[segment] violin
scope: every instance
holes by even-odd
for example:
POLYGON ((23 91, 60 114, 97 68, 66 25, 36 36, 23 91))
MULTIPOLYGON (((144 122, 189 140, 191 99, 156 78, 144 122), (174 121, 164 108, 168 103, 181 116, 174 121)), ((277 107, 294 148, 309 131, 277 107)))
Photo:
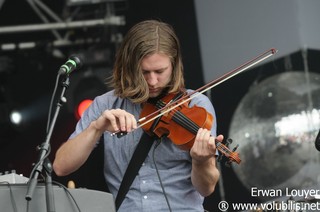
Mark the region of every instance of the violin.
MULTIPOLYGON (((212 126, 213 122, 213 116, 211 113, 207 112, 205 108, 196 106, 190 107, 188 106, 189 100, 180 105, 176 108, 168 111, 169 112, 161 111, 165 113, 156 119, 152 122, 144 123, 143 121, 139 123, 144 131, 151 135, 155 135, 158 137, 166 136, 175 144, 181 149, 186 150, 190 150, 194 144, 195 138, 197 133, 200 128, 204 128, 210 130, 212 126)), ((140 117, 144 117, 155 112, 164 107, 170 102, 171 104, 179 102, 179 100, 174 100, 177 94, 171 93, 156 102, 156 104, 149 103, 145 103, 141 112, 140 117)), ((241 161, 238 154, 235 150, 231 151, 226 145, 219 141, 215 139, 216 147, 220 153, 224 156, 228 158, 228 163, 235 162, 239 164, 241 161)))
MULTIPOLYGON (((276 53, 276 49, 272 48, 233 70, 201 87, 186 95, 182 96, 175 94, 169 94, 156 102, 156 104, 145 103, 138 122, 141 128, 148 133, 161 137, 165 135, 172 141, 182 149, 189 150, 193 145, 197 131, 201 128, 211 129, 214 117, 203 108, 198 106, 188 107, 189 102, 196 96, 209 90, 230 78, 246 70, 276 53)), ((225 144, 217 140, 216 141, 216 148, 221 154, 229 159, 228 163, 235 162, 239 164, 241 160, 238 153, 235 151, 237 147, 231 151, 225 144)), ((120 131, 112 134, 123 135, 124 132, 120 131)))

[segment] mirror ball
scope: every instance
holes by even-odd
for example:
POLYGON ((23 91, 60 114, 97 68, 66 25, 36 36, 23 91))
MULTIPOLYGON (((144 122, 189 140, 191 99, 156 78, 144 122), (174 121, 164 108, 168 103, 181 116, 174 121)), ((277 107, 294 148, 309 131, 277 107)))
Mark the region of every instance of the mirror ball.
POLYGON ((320 152, 315 149, 315 140, 320 128, 320 75, 312 72, 292 71, 286 72, 274 75, 250 87, 247 93, 242 99, 236 109, 232 117, 228 135, 239 145, 238 151, 242 162, 238 165, 233 165, 232 167, 235 173, 244 186, 250 191, 253 187, 263 190, 281 189, 282 191, 296 189, 294 190, 313 188, 318 188, 320 180, 320 165, 319 160, 320 152))

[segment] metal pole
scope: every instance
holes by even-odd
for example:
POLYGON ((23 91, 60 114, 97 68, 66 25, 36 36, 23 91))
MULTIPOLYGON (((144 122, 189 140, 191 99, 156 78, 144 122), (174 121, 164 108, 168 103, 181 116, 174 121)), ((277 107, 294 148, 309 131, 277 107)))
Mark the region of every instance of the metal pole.
POLYGON ((98 26, 113 25, 118 26, 125 25, 125 20, 124 16, 109 16, 103 19, 99 19, 80 21, 64 22, 54 23, 38 24, 24 25, 14 26, 4 27, 0 27, 0 34, 13 33, 30 32, 37 31, 41 31, 57 29, 62 29, 81 28, 94 27, 98 26))

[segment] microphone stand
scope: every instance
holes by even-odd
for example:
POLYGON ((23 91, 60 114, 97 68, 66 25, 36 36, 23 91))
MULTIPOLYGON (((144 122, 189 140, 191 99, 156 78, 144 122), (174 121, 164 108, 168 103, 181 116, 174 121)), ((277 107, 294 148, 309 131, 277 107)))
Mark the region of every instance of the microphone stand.
POLYGON ((36 166, 32 173, 32 174, 28 183, 28 188, 27 193, 25 197, 28 201, 32 200, 32 197, 38 181, 38 177, 44 166, 45 176, 46 201, 46 203, 48 212, 55 212, 54 195, 52 183, 52 165, 50 161, 47 156, 48 156, 50 149, 50 141, 55 124, 62 104, 66 102, 66 99, 64 95, 66 90, 69 85, 69 75, 66 75, 65 81, 63 82, 63 86, 59 102, 57 104, 56 110, 49 128, 45 142, 41 144, 41 146, 37 148, 40 152, 38 161, 35 166, 36 166))

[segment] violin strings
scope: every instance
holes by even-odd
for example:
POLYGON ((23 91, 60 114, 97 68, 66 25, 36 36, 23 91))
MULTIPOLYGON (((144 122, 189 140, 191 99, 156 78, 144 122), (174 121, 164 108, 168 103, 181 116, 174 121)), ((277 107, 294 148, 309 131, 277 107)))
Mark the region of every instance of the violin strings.
MULTIPOLYGON (((178 110, 174 115, 173 118, 174 122, 175 120, 175 119, 179 121, 181 125, 185 125, 184 126, 195 134, 196 134, 200 127, 195 123, 178 110), (174 118, 175 117, 177 118, 174 118)), ((216 147, 223 155, 230 159, 230 156, 234 161, 238 162, 239 160, 234 158, 231 154, 232 154, 232 151, 225 146, 225 145, 218 141, 215 141, 216 147)))
MULTIPOLYGON (((192 120, 187 117, 182 113, 178 110, 176 109, 172 110, 175 112, 173 116, 172 115, 173 120, 179 124, 180 124, 188 130, 195 134, 196 134, 199 128, 192 120)), ((165 104, 165 103, 161 101, 159 104, 163 107, 165 104)))
MULTIPOLYGON (((179 111, 175 109, 172 111, 175 111, 175 114, 172 116, 174 121, 175 121, 183 126, 193 133, 196 134, 200 127, 190 119, 184 115, 184 114, 179 111)), ((229 149, 225 148, 226 147, 219 142, 220 143, 216 145, 220 147, 226 152, 224 153, 228 153, 230 152, 229 149)), ((162 107, 166 104, 164 102, 160 101, 159 100, 159 105, 157 102, 157 107, 162 107)))
POLYGON ((229 149, 224 146, 226 145, 224 145, 220 142, 216 142, 216 145, 219 150, 223 151, 223 153, 227 156, 231 155, 230 154, 230 150, 229 149))
MULTIPOLYGON (((190 119, 177 109, 174 109, 171 111, 175 112, 172 117, 172 120, 181 125, 191 132, 195 134, 196 134, 200 127, 190 119)), ((230 159, 230 156, 234 161, 238 162, 239 161, 238 159, 233 157, 232 155, 232 151, 229 149, 222 143, 218 141, 215 141, 216 147, 221 153, 230 159)), ((165 102, 161 101, 158 101, 156 105, 156 108, 161 108, 165 106, 165 102)))
MULTIPOLYGON (((196 134, 200 127, 187 117, 182 113, 179 111, 178 111, 174 114, 173 118, 176 117, 176 121, 177 120, 184 126, 188 129, 195 134, 196 134)), ((227 147, 220 142, 215 141, 216 145, 216 146, 218 149, 218 150, 222 151, 223 154, 228 157, 230 156, 231 152, 227 147)), ((174 118, 173 120, 175 120, 174 118)))
MULTIPOLYGON (((173 116, 173 120, 180 124, 186 128, 193 133, 196 134, 200 127, 190 119, 184 115, 184 114, 177 110, 173 116)), ((227 148, 221 143, 219 142, 215 142, 218 149, 222 151, 227 156, 229 156, 231 151, 227 148)))
MULTIPOLYGON (((196 134, 200 127, 190 119, 187 117, 182 113, 180 111, 176 111, 174 115, 173 116, 173 120, 180 124, 193 133, 196 134)), ((221 143, 219 142, 215 142, 218 149, 218 150, 223 151, 221 152, 225 154, 223 155, 229 156, 231 151, 227 148, 221 143)), ((161 103, 162 107, 164 104, 165 103, 161 102, 162 104, 161 103)))

